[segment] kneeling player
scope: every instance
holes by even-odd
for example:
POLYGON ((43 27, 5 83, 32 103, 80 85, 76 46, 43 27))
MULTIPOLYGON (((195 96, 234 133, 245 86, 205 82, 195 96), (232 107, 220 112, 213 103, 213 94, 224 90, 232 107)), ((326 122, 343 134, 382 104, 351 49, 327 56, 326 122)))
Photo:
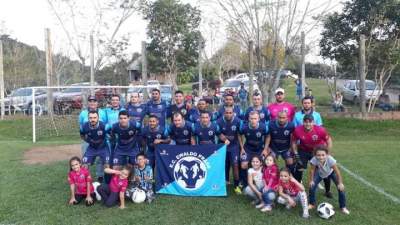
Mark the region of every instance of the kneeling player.
POLYGON ((108 207, 111 207, 115 205, 119 202, 120 202, 120 209, 124 209, 125 207, 125 192, 127 188, 128 184, 128 178, 130 173, 130 169, 126 167, 125 167, 121 169, 123 170, 115 170, 108 168, 105 169, 105 173, 109 174, 113 174, 111 179, 110 184, 101 184, 101 185, 97 187, 97 191, 100 195, 104 204, 108 207))
POLYGON ((92 179, 89 170, 81 166, 81 160, 75 156, 70 159, 69 163, 70 167, 70 171, 68 175, 68 179, 70 186, 71 196, 69 202, 70 205, 75 204, 79 204, 85 198, 86 205, 89 206, 93 205, 95 197, 94 188, 92 184, 92 179))
POLYGON ((146 200, 149 204, 150 203, 155 199, 155 195, 153 191, 153 172, 151 167, 144 162, 146 162, 146 158, 144 154, 138 154, 136 159, 137 161, 137 165, 134 169, 133 178, 131 181, 130 187, 127 194, 129 196, 131 196, 135 189, 139 188, 140 189, 144 190, 146 193, 146 200))

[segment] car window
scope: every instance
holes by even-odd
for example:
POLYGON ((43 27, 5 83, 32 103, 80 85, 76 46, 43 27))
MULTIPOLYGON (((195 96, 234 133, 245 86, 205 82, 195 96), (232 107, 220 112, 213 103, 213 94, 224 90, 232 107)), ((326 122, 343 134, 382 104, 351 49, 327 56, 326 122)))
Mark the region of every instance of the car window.
POLYGON ((232 81, 228 81, 222 86, 227 87, 231 87, 229 88, 236 87, 240 86, 241 81, 237 80, 230 80, 232 81))
MULTIPOLYGON (((375 90, 376 85, 375 84, 374 82, 370 81, 366 81, 365 84, 366 90, 375 90)), ((358 81, 357 84, 357 88, 360 89, 360 86, 358 81)))
POLYGON ((27 96, 32 95, 32 89, 28 88, 19 88, 21 89, 14 90, 11 94, 12 97, 23 96, 27 96))

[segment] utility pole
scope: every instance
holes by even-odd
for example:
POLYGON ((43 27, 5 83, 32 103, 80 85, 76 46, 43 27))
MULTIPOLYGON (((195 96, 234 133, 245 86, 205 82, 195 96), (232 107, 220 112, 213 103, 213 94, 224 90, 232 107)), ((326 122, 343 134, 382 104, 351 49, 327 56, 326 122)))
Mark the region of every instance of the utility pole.
MULTIPOLYGON (((90 86, 94 86, 95 81, 94 76, 95 76, 94 67, 94 43, 93 36, 94 35, 90 34, 90 86)), ((95 95, 94 90, 92 87, 90 90, 90 95, 95 95)))
POLYGON ((144 41, 142 41, 141 46, 141 52, 142 70, 142 78, 143 84, 147 87, 144 90, 143 97, 145 101, 148 99, 147 84, 147 57, 146 46, 146 42, 144 41))
POLYGON ((253 47, 254 43, 251 39, 249 42, 249 65, 250 69, 249 73, 249 82, 248 99, 250 99, 253 94, 253 82, 254 74, 253 51, 253 47))
MULTIPOLYGON (((53 79, 53 70, 52 51, 51 40, 50 33, 50 29, 46 27, 45 32, 45 41, 46 61, 46 73, 47 87, 51 87, 53 83, 52 81, 53 79)), ((47 108, 48 114, 52 116, 53 114, 53 90, 51 89, 47 89, 47 108)), ((36 113, 36 109, 34 108, 33 107, 32 112, 34 114, 36 113)), ((36 99, 32 99, 33 102, 36 99)))
POLYGON ((365 46, 365 35, 360 35, 359 52, 359 75, 360 79, 359 83, 360 87, 360 97, 359 95, 360 103, 360 108, 362 115, 363 118, 365 118, 366 114, 366 102, 365 95, 366 97, 365 83, 366 73, 365 75, 366 69, 366 65, 365 46))
POLYGON ((202 82, 203 84, 202 67, 202 54, 204 46, 204 42, 201 36, 199 38, 199 49, 198 62, 198 66, 199 84, 199 89, 198 94, 199 92, 199 96, 201 99, 203 92, 203 87, 202 82))
POLYGON ((303 30, 301 33, 301 81, 302 93, 302 97, 306 96, 305 95, 305 88, 306 84, 305 79, 305 34, 303 30))
POLYGON ((3 47, 2 40, 0 40, 0 100, 1 106, 0 104, 1 112, 1 120, 4 120, 5 111, 4 94, 5 93, 4 86, 4 78, 3 61, 3 47))

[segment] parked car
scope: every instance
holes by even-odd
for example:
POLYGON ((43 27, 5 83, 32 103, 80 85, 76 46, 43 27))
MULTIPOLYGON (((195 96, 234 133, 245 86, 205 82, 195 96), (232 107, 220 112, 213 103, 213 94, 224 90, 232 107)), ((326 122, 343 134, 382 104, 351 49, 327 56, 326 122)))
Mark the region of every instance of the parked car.
MULTIPOLYGON (((227 80, 220 89, 218 95, 218 96, 222 96, 224 92, 228 89, 229 89, 236 95, 241 86, 242 81, 244 84, 245 89, 248 91, 249 89, 249 83, 250 83, 249 79, 245 80, 227 80)), ((253 91, 260 91, 259 87, 257 83, 258 82, 253 82, 253 91)))
MULTIPOLYGON (((350 101, 354 103, 358 103, 360 100, 360 89, 359 80, 346 80, 342 88, 342 94, 344 99, 348 101, 350 101)), ((366 94, 365 96, 367 101, 371 99, 378 99, 381 94, 382 94, 382 90, 380 90, 376 87, 376 83, 374 81, 370 80, 366 80, 365 82, 366 90, 366 94)))
MULTIPOLYGON (((10 109, 10 111, 21 111, 27 114, 31 114, 32 112, 32 93, 33 87, 25 87, 23 88, 19 88, 12 91, 10 95, 6 98, 5 103, 6 109, 10 109)), ((41 112, 46 111, 47 111, 47 93, 48 89, 35 89, 35 96, 36 110, 40 110, 41 112)), ((58 95, 59 93, 60 92, 53 91, 53 97, 52 101, 54 101, 58 95)))
POLYGON ((161 99, 166 101, 170 103, 171 103, 172 99, 172 95, 173 95, 172 90, 172 88, 173 90, 172 85, 160 85, 161 99))
MULTIPOLYGON (((240 73, 231 78, 226 81, 237 80, 248 80, 250 79, 248 74, 246 73, 240 73)), ((255 81, 257 81, 257 76, 254 76, 253 79, 255 81)))
POLYGON ((160 84, 158 80, 149 80, 148 79, 147 84, 146 86, 151 89, 156 88, 160 89, 158 88, 160 88, 160 84))

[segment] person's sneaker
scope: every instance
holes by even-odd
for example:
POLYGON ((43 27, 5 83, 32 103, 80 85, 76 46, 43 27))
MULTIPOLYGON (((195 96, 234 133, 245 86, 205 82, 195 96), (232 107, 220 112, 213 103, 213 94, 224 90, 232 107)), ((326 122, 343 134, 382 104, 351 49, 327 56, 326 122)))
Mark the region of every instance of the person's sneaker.
POLYGON ((310 217, 309 213, 303 213, 302 216, 302 218, 307 219, 311 218, 310 217))
POLYGON ((100 184, 102 184, 104 179, 103 177, 98 177, 97 180, 100 184))
POLYGON ((349 215, 350 213, 350 211, 346 208, 342 208, 341 210, 343 214, 349 215))
POLYGON ((234 192, 239 195, 243 194, 242 193, 242 191, 240 187, 238 186, 237 185, 234 189, 234 192))
POLYGON ((325 192, 325 196, 330 199, 334 198, 333 197, 332 193, 330 192, 325 192))
POLYGON ((258 205, 259 203, 259 201, 258 200, 255 200, 251 201, 251 204, 254 205, 258 205))
POLYGON ((287 205, 285 206, 287 210, 290 210, 292 208, 289 204, 285 204, 287 205))
POLYGON ((309 210, 311 210, 315 208, 315 206, 311 204, 309 204, 308 207, 309 210))
POLYGON ((324 184, 323 186, 321 182, 320 184, 319 182, 318 187, 320 190, 325 190, 324 184))
POLYGON ((260 209, 264 207, 264 203, 262 202, 260 203, 259 204, 255 206, 255 208, 260 209))
POLYGON ((272 209, 273 208, 269 205, 267 205, 262 208, 261 209, 262 212, 270 212, 272 209))

